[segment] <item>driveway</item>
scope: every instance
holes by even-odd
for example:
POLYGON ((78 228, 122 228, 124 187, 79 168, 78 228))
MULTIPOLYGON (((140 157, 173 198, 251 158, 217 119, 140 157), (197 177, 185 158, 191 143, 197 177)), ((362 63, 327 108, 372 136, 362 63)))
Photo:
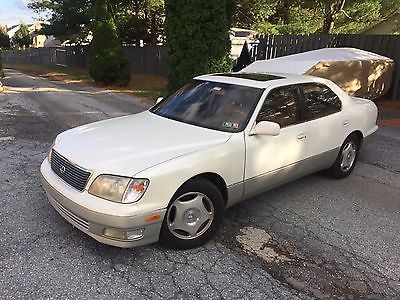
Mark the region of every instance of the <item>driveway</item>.
POLYGON ((13 70, 6 70, 5 92, 0 94, 0 286, 1 298, 110 299, 120 298, 149 299, 223 299, 264 299, 353 298, 396 299, 400 293, 400 128, 381 127, 373 139, 363 148, 359 163, 350 177, 343 180, 333 180, 321 173, 312 175, 268 192, 229 209, 223 226, 213 241, 197 249, 182 251, 167 250, 156 244, 133 249, 119 249, 100 244, 73 227, 59 216, 49 204, 40 183, 39 167, 56 135, 63 130, 86 123, 141 111, 147 108, 139 100, 123 94, 112 94, 102 90, 77 84, 65 84, 23 74, 13 70))

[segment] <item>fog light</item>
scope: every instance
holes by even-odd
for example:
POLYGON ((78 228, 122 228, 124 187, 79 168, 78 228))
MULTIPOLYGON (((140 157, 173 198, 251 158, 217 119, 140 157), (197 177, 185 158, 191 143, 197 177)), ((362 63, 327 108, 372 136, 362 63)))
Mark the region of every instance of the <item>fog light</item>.
POLYGON ((142 238, 144 234, 145 229, 144 228, 140 228, 142 229, 138 229, 133 231, 128 231, 127 234, 127 239, 130 240, 134 240, 142 238))
POLYGON ((123 231, 111 228, 105 228, 103 232, 103 235, 111 238, 123 240, 136 240, 142 238, 144 233, 144 228, 139 229, 131 231, 123 231))

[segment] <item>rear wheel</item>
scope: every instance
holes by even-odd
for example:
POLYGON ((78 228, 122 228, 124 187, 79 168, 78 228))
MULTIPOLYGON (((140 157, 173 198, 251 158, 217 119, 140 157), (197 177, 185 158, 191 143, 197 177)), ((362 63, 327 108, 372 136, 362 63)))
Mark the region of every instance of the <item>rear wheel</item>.
POLYGON ((355 167, 361 145, 361 141, 359 137, 354 134, 350 134, 352 135, 348 136, 342 145, 336 160, 332 167, 329 169, 329 173, 336 178, 343 178, 349 176, 355 167))
POLYGON ((181 249, 187 249, 197 247, 209 241, 214 235, 220 226, 224 218, 225 208, 223 198, 217 187, 206 179, 195 179, 182 186, 175 194, 168 207, 162 226, 160 234, 160 243, 168 248, 181 249))

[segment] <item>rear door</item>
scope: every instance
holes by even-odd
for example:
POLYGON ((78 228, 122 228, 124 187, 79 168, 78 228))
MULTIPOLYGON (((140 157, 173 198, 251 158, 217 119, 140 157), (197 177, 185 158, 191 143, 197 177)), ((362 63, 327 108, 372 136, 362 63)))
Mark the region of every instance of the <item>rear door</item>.
POLYGON ((333 163, 344 138, 346 128, 350 123, 344 116, 342 112, 342 104, 340 98, 326 85, 319 83, 307 83, 301 85, 301 91, 303 95, 304 102, 308 124, 308 144, 307 157, 313 159, 312 162, 317 169, 328 167, 333 163))
POLYGON ((307 152, 307 125, 304 121, 304 112, 301 101, 301 94, 299 86, 295 85, 290 85, 272 89, 268 94, 257 116, 256 123, 263 121, 269 121, 277 123, 282 127, 279 136, 253 135, 245 135, 246 149, 245 183, 244 190, 246 198, 254 195, 297 177, 301 172, 301 162, 305 159, 307 152))

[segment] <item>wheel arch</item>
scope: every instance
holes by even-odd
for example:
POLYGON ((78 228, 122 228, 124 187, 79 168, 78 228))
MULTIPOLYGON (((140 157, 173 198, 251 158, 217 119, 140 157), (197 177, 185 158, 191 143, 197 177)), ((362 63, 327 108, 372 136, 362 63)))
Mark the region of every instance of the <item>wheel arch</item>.
POLYGON ((212 172, 206 172, 194 176, 187 180, 182 184, 180 188, 187 183, 193 180, 200 178, 206 179, 217 187, 223 197, 224 203, 226 207, 228 200, 228 195, 227 186, 225 180, 219 174, 212 172))
POLYGON ((355 130, 351 132, 348 136, 348 137, 352 135, 356 136, 359 140, 360 144, 359 143, 360 148, 363 142, 364 135, 363 134, 360 130, 355 130))

